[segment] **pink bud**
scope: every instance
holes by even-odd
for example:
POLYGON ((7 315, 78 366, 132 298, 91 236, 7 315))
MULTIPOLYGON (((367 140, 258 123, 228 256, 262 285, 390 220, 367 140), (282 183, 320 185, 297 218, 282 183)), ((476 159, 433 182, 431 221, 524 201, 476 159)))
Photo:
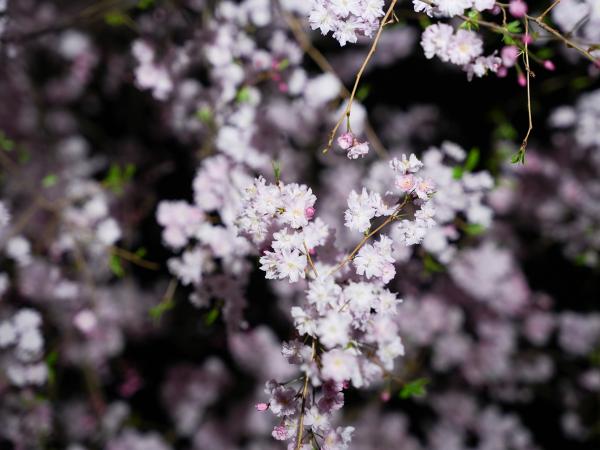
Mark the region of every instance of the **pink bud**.
POLYGON ((524 44, 530 45, 533 41, 533 38, 528 34, 526 34, 522 36, 522 39, 521 39, 524 44))
POLYGON ((265 403, 257 403, 255 406, 256 410, 261 412, 265 411, 269 408, 269 404, 265 403))
POLYGON ((519 74, 518 77, 518 84, 523 87, 525 87, 527 83, 527 82, 526 78, 524 74, 519 74))
POLYGON ((355 139, 354 135, 350 132, 346 132, 339 136, 337 140, 338 145, 344 150, 346 150, 353 146, 355 139))
POLYGON ((553 62, 550 60, 545 60, 543 64, 546 69, 550 71, 554 71, 555 70, 555 66, 553 62))
POLYGON ((305 210, 305 217, 307 220, 311 220, 314 216, 316 211, 315 208, 311 207, 307 207, 305 210))
POLYGON ((310 248, 309 250, 309 254, 312 256, 316 255, 316 250, 314 248, 310 248))
POLYGON ((287 83, 283 82, 280 82, 278 85, 280 92, 284 93, 288 92, 288 87, 287 83))
POLYGON ((509 10, 510 14, 517 18, 520 18, 525 16, 528 10, 527 4, 523 1, 521 0, 511 0, 509 4, 509 10))
POLYGON ((386 391, 381 392, 380 397, 381 401, 383 402, 387 402, 390 400, 391 396, 389 391, 385 390, 386 391))
POLYGON ((496 74, 499 78, 503 78, 507 76, 508 72, 507 68, 503 66, 499 67, 496 73, 496 74))

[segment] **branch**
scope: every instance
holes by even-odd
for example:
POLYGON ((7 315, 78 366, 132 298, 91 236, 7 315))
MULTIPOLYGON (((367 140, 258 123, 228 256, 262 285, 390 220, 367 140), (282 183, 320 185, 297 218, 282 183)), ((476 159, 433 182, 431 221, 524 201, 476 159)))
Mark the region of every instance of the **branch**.
MULTIPOLYGON (((312 44, 309 38, 302 28, 298 20, 292 15, 284 11, 281 11, 292 32, 297 42, 303 50, 323 72, 330 73, 339 78, 335 70, 324 55, 315 47, 312 44)), ((383 159, 388 158, 388 153, 368 119, 367 117, 365 120, 365 132, 370 143, 372 143, 376 153, 383 159)), ((345 100, 350 98, 351 93, 342 83, 342 96, 345 100)))
POLYGON ((355 82, 346 107, 344 112, 334 127, 331 133, 326 147, 323 151, 323 153, 327 153, 331 149, 336 134, 339 128, 345 119, 345 118, 349 121, 352 105, 359 84, 364 71, 375 52, 381 36, 381 34, 390 17, 397 2, 397 0, 392 0, 385 15, 382 19, 374 40, 368 53, 356 76, 355 82))

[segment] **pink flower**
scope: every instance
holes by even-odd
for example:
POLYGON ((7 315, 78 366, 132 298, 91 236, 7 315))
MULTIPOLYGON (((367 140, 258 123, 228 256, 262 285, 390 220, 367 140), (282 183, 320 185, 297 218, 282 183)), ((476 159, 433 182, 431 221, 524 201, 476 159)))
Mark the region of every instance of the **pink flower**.
POLYGON ((355 139, 354 135, 350 132, 346 132, 339 136, 337 140, 338 145, 344 150, 348 149, 354 145, 355 139))
POLYGON ((518 57, 520 52, 517 46, 506 46, 502 48, 501 53, 502 64, 506 67, 510 67, 514 66, 518 57))
POLYGON ((396 179, 396 187, 403 192, 408 192, 412 190, 414 188, 415 184, 415 177, 411 174, 406 174, 396 179))
POLYGON ((517 18, 520 18, 525 16, 528 10, 527 4, 523 1, 521 0, 511 0, 509 4, 509 10, 510 14, 517 18))
POLYGON ((521 73, 521 74, 518 75, 518 84, 523 87, 525 87, 527 83, 527 81, 525 75, 521 73))
POLYGON ((261 403, 257 403, 255 406, 256 410, 261 412, 265 411, 269 408, 269 404, 262 402, 261 403))
POLYGON ((356 159, 360 157, 364 157, 369 151, 369 146, 368 142, 364 142, 360 143, 357 141, 355 141, 355 145, 352 146, 349 150, 346 156, 350 159, 356 159))

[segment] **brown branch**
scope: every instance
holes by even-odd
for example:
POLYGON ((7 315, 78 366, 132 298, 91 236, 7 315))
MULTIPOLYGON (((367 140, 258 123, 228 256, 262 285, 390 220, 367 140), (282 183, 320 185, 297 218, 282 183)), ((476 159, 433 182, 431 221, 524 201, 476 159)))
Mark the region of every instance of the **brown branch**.
POLYGON ((526 75, 527 100, 528 120, 528 129, 520 147, 519 154, 520 152, 521 161, 524 162, 524 156, 527 146, 530 135, 533 128, 532 114, 531 107, 531 97, 530 84, 531 74, 529 58, 528 41, 529 43, 529 22, 526 18, 525 23, 525 29, 526 37, 524 41, 524 52, 526 75))
POLYGON ((339 270, 345 265, 350 262, 366 242, 373 236, 385 227, 392 222, 397 219, 397 215, 406 204, 407 204, 411 194, 407 194, 402 202, 387 219, 376 228, 372 231, 363 237, 363 238, 352 251, 352 252, 343 259, 329 274, 330 276, 339 270))
POLYGON ((365 69, 375 52, 381 36, 381 34, 390 17, 397 2, 397 0, 392 0, 380 24, 370 49, 357 74, 355 80, 347 105, 344 112, 339 119, 332 130, 326 147, 323 151, 323 153, 327 153, 331 148, 337 132, 339 128, 345 119, 349 120, 352 106, 356 93, 359 84, 365 69))
MULTIPOLYGON (((313 46, 309 38, 303 29, 299 21, 292 15, 284 11, 282 13, 292 32, 297 42, 303 50, 323 72, 330 73, 339 78, 334 68, 324 55, 317 48, 313 46)), ((384 159, 388 157, 388 153, 367 117, 365 120, 365 132, 369 141, 373 146, 373 148, 380 158, 384 159)), ((341 90, 343 99, 349 99, 351 94, 344 84, 342 84, 341 90)))
MULTIPOLYGON (((307 372, 304 377, 304 382, 302 392, 302 399, 300 415, 298 421, 298 426, 296 443, 295 450, 300 450, 302 446, 302 441, 304 430, 304 419, 305 413, 306 401, 308 394, 308 390, 309 376, 307 372)), ((315 358, 316 350, 316 339, 313 338, 312 343, 312 348, 311 361, 315 358)))

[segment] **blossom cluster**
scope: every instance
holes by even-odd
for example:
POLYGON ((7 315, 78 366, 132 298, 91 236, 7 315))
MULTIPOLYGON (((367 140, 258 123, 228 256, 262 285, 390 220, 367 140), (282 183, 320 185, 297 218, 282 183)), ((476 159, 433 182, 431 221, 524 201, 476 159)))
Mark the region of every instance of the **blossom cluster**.
POLYGON ((487 56, 483 56, 483 42, 479 34, 475 31, 462 29, 456 30, 450 25, 441 23, 428 26, 425 30, 422 35, 421 43, 426 57, 430 59, 436 56, 445 62, 450 62, 461 67, 467 74, 470 80, 473 76, 481 77, 485 75, 489 72, 496 73, 500 67, 502 59, 494 54, 487 56))
POLYGON ((375 31, 379 26, 379 20, 384 14, 383 8, 384 4, 384 0, 312 0, 311 9, 309 15, 309 22, 313 30, 319 29, 324 36, 331 32, 334 38, 344 47, 347 42, 356 43, 359 35, 371 37, 375 31))

